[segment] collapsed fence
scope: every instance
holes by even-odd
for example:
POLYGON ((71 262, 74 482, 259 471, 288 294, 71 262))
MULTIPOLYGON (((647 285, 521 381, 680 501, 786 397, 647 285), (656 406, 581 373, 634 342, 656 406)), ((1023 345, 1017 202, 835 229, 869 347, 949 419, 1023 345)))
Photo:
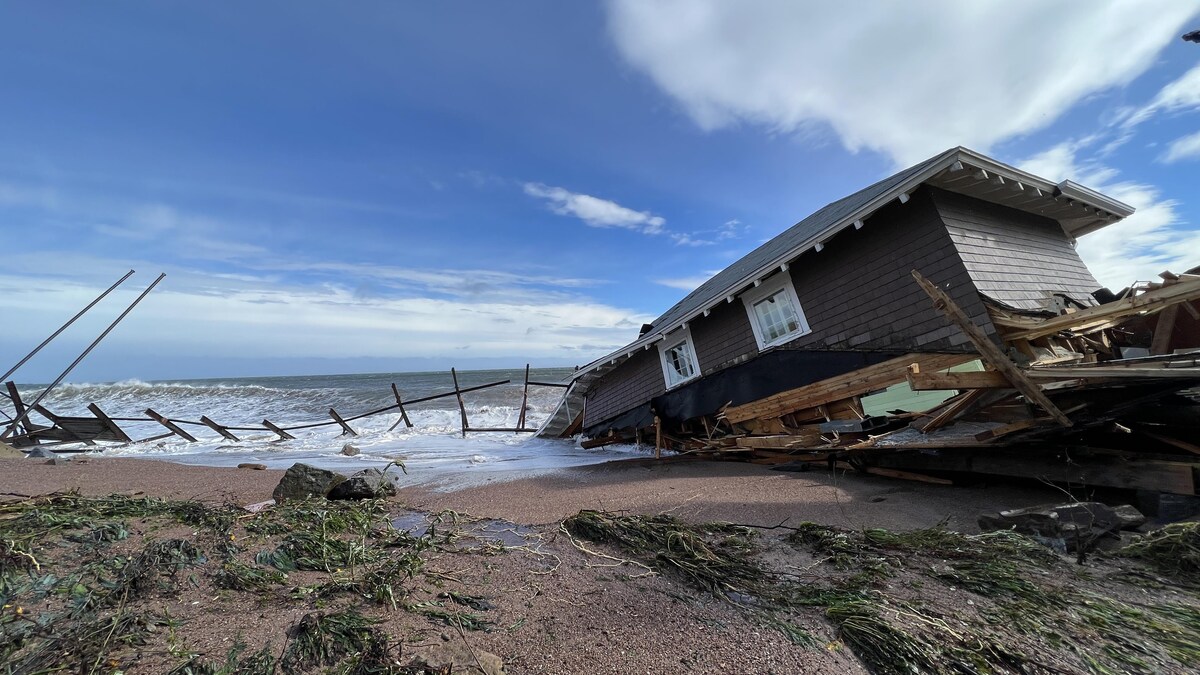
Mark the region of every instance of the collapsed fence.
POLYGON ((330 426, 340 427, 342 436, 359 436, 350 422, 396 411, 401 415, 387 430, 392 431, 404 423, 408 429, 414 426, 408 414, 407 406, 453 397, 457 399, 462 437, 471 432, 495 432, 528 433, 537 432, 537 427, 528 427, 527 412, 530 387, 546 387, 565 388, 567 384, 530 380, 530 367, 527 363, 525 367, 521 401, 516 425, 512 427, 471 427, 463 395, 512 383, 508 379, 467 387, 460 387, 456 368, 449 369, 454 387, 451 391, 405 400, 395 383, 391 383, 391 393, 395 400, 393 404, 345 417, 332 407, 328 411, 330 420, 282 426, 264 418, 259 426, 225 426, 202 414, 198 421, 168 417, 148 407, 144 412, 145 417, 114 417, 107 414, 94 402, 87 406, 92 417, 58 415, 40 404, 41 397, 30 406, 26 407, 13 381, 6 382, 7 395, 17 413, 3 434, 14 447, 81 444, 92 447, 98 440, 132 444, 151 442, 177 436, 188 442, 198 442, 198 438, 183 427, 202 427, 215 432, 228 441, 240 443, 241 439, 235 432, 270 432, 278 436, 275 443, 295 439, 291 432, 330 426), (166 429, 166 433, 135 440, 120 426, 118 422, 135 423, 155 422, 166 429), (27 417, 32 412, 36 412, 50 422, 51 426, 32 424, 27 417))

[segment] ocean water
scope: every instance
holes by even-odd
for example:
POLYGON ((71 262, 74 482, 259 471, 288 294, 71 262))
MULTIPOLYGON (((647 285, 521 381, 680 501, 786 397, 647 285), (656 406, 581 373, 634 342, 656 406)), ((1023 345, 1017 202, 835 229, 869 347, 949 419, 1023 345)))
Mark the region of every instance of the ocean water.
MULTIPOLYGON (((432 372, 216 379, 163 382, 124 381, 113 383, 59 385, 41 404, 53 413, 66 416, 91 416, 86 406, 94 402, 135 440, 161 435, 168 430, 145 416, 147 407, 171 419, 197 422, 203 414, 225 427, 254 427, 254 431, 233 430, 240 442, 228 441, 207 427, 195 424, 179 425, 199 440, 193 443, 177 436, 127 445, 100 443, 95 451, 106 456, 150 458, 197 465, 234 466, 243 462, 259 462, 276 469, 302 462, 346 472, 372 466, 383 467, 395 459, 403 462, 408 474, 404 482, 451 488, 497 479, 548 472, 642 454, 641 450, 625 445, 584 451, 574 440, 535 439, 533 433, 471 432, 462 438, 458 403, 454 396, 405 406, 413 428, 400 424, 392 431, 387 430, 400 419, 398 409, 348 422, 359 436, 344 436, 328 414, 332 407, 345 419, 395 404, 390 384, 395 383, 405 401, 454 391, 450 372, 432 372), (264 417, 280 427, 322 424, 290 431, 296 440, 281 441, 260 424, 264 417), (340 454, 347 443, 360 450, 356 457, 340 454)), ((518 423, 524 375, 523 370, 464 371, 457 375, 462 389, 509 379, 511 383, 463 394, 470 428, 513 428, 518 423)), ((535 428, 552 413, 564 390, 558 387, 529 387, 526 427, 535 428)), ((571 373, 570 369, 532 369, 530 380, 561 383, 571 373)), ((21 397, 29 403, 42 391, 38 386, 21 386, 21 397)), ((45 422, 35 413, 34 422, 45 422)))

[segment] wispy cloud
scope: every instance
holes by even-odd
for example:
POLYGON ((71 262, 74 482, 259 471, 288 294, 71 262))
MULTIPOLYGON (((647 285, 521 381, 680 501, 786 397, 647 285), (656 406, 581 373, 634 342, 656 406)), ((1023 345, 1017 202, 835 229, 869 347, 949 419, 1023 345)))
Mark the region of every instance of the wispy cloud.
POLYGON ((710 270, 696 276, 656 279, 655 278, 654 283, 671 288, 683 290, 690 292, 717 274, 721 270, 710 270))
POLYGON ((1133 108, 1125 113, 1122 127, 1132 128, 1146 121, 1157 114, 1190 109, 1200 109, 1200 65, 1197 65, 1176 80, 1163 87, 1149 103, 1139 108, 1133 108))
POLYGON ((1192 134, 1181 137, 1171 141, 1166 152, 1161 157, 1162 161, 1169 163, 1190 159, 1200 159, 1200 131, 1192 134))
POLYGON ((1153 65, 1160 50, 1177 38, 1180 27, 1198 12, 1195 4, 1166 0, 1106 4, 1081 11, 1077 1, 1055 0, 1033 3, 986 3, 931 0, 873 4, 869 11, 854 11, 833 3, 801 3, 784 0, 731 3, 720 0, 616 1, 609 3, 610 33, 621 55, 675 100, 699 127, 710 130, 747 123, 775 132, 805 134, 832 132, 848 150, 875 149, 904 166, 960 143, 985 152, 996 143, 1046 127, 1086 96, 1128 83, 1153 65))
POLYGON ((591 227, 604 228, 623 228, 652 235, 661 234, 666 222, 664 218, 645 211, 637 211, 621 205, 613 201, 581 193, 572 192, 564 188, 548 186, 540 183, 525 183, 524 190, 527 195, 546 200, 552 211, 561 215, 576 217, 591 227))

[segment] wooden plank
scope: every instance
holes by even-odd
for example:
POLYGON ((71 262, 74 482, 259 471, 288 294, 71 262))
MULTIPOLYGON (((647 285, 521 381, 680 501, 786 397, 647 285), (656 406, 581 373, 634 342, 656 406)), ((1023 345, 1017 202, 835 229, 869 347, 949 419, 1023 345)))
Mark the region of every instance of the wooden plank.
POLYGON ((413 424, 409 419, 405 410, 401 396, 395 383, 391 383, 391 388, 398 407, 400 411, 401 418, 387 429, 389 432, 393 430, 402 422, 406 425, 407 428, 412 428, 413 424))
POLYGON ((1027 329, 1011 331, 1006 335, 1007 339, 1031 339, 1067 330, 1075 332, 1090 332, 1137 314, 1156 312, 1175 304, 1200 298, 1200 279, 1191 279, 1095 307, 1041 321, 1027 329))
POLYGON ((131 443, 132 439, 105 413, 94 403, 89 403, 88 409, 105 427, 116 439, 127 443, 131 443))
POLYGON ((1073 424, 1045 395, 971 320, 948 295, 914 269, 912 275, 933 301, 935 307, 944 313, 964 334, 976 348, 984 361, 1005 376, 1021 394, 1044 410, 1062 426, 1069 427, 1073 424))
POLYGON ((1001 373, 994 371, 948 372, 920 372, 920 363, 914 363, 907 368, 907 381, 911 389, 915 391, 972 389, 1011 388, 1011 384, 1001 373))
MULTIPOLYGON (((908 471, 870 466, 865 466, 860 469, 860 471, 868 474, 891 478, 921 482, 940 485, 953 485, 953 481, 924 474, 908 471)), ((848 470, 855 470, 855 467, 845 462, 836 462, 837 468, 848 470)))
POLYGON ((975 434, 974 439, 981 442, 990 440, 1052 422, 1053 420, 1042 418, 1029 418, 1031 419, 1021 420, 975 434))
POLYGON ((1180 305, 1173 305, 1166 308, 1159 313, 1150 348, 1150 355, 1161 355, 1170 353, 1170 346, 1180 305))
POLYGON ((1149 432, 1142 429, 1138 429, 1141 433, 1161 442, 1192 453, 1200 455, 1200 445, 1193 444, 1182 440, 1160 434, 1149 432))
POLYGON ((227 429, 206 416, 202 415, 200 421, 226 439, 235 442, 240 442, 240 439, 227 429))
POLYGON ((571 424, 566 427, 560 436, 560 438, 568 438, 578 433, 582 427, 584 414, 582 409, 575 417, 571 424))
POLYGON ((661 452, 663 444, 663 434, 662 425, 660 417, 656 415, 654 418, 654 425, 656 438, 655 447, 655 459, 661 459, 661 452))
POLYGON ((262 422, 263 426, 280 436, 280 440, 294 440, 295 437, 283 429, 279 427, 266 418, 262 422))
POLYGON ((455 368, 451 367, 451 372, 454 386, 454 390, 460 409, 461 425, 462 435, 465 439, 469 425, 461 390, 458 382, 455 368))
POLYGON ((727 408, 725 415, 730 422, 737 423, 756 418, 777 417, 797 411, 816 407, 823 404, 869 393, 903 381, 907 365, 918 360, 931 370, 939 370, 975 360, 979 356, 972 354, 929 354, 911 353, 831 378, 769 396, 752 402, 727 408))
POLYGON ((814 426, 810 429, 806 429, 801 433, 795 434, 768 436, 745 436, 736 439, 736 447, 756 449, 785 449, 804 446, 822 442, 821 432, 814 426))
POLYGON ((920 426, 920 432, 928 433, 944 426, 966 412, 980 400, 986 390, 980 389, 974 389, 947 404, 941 412, 920 426))
POLYGON ((64 440, 82 442, 88 445, 95 445, 94 438, 101 432, 102 424, 99 420, 85 420, 90 423, 81 431, 78 418, 69 418, 57 415, 39 404, 34 404, 33 409, 41 415, 52 422, 61 433, 55 433, 53 429, 43 429, 30 432, 30 436, 36 438, 40 436, 53 437, 58 437, 64 440))
POLYGON ((154 411, 153 409, 147 408, 144 412, 147 416, 161 424, 173 433, 181 437, 190 442, 197 442, 196 438, 172 422, 164 416, 154 411))
POLYGON ((337 412, 334 408, 329 408, 329 414, 332 419, 340 425, 343 430, 342 435, 358 436, 357 432, 353 430, 337 412))
POLYGON ((1200 379, 1200 367, 1192 366, 1180 368, 1166 367, 1127 367, 1111 366, 1048 367, 1036 367, 1025 372, 1036 379, 1053 378, 1089 379, 1094 378, 1141 378, 1200 379))
POLYGON ((27 434, 33 431, 32 425, 29 424, 25 410, 25 406, 13 381, 7 381, 5 385, 7 389, 9 397, 14 407, 14 419, 20 419, 25 418, 25 422, 21 425, 13 424, 6 434, 22 431, 27 434))
POLYGON ((581 442, 580 446, 585 449, 591 449, 616 444, 627 443, 631 440, 619 434, 614 433, 608 436, 604 436, 594 439, 589 439, 581 442))

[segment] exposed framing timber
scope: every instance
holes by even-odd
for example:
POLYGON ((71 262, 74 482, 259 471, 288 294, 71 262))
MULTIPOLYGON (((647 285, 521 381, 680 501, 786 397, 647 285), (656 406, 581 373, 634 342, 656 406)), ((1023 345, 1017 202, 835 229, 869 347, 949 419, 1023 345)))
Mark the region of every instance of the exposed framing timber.
POLYGON ((1038 385, 1033 382, 983 333, 948 295, 914 269, 911 275, 930 297, 935 307, 941 311, 956 325, 973 344, 985 362, 1004 375, 1022 395, 1045 411, 1060 425, 1070 427, 1073 423, 1041 390, 1038 385))

